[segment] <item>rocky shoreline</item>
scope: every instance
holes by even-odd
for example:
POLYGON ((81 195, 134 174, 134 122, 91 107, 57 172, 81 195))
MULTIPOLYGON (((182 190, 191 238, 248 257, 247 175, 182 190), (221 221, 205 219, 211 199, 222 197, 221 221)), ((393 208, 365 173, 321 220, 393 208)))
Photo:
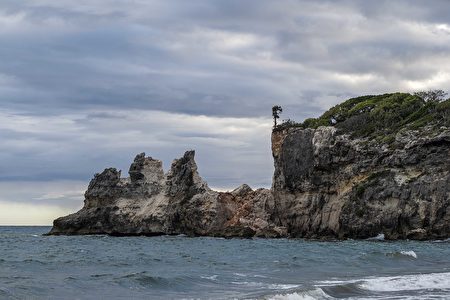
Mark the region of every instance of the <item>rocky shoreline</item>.
POLYGON ((86 192, 84 206, 79 212, 55 220, 50 235, 106 234, 119 236, 134 235, 174 235, 232 237, 263 237, 267 238, 294 237, 321 239, 366 239, 383 233, 386 239, 414 239, 418 240, 445 239, 450 238, 450 130, 444 128, 438 132, 410 130, 396 134, 394 144, 380 144, 367 139, 355 139, 331 126, 323 126, 316 129, 288 128, 272 132, 272 149, 275 167, 272 188, 253 190, 245 184, 230 192, 219 192, 211 190, 198 174, 193 151, 187 151, 181 158, 174 160, 169 171, 164 175, 161 161, 139 154, 131 165, 128 178, 121 178, 121 172, 113 168, 106 169, 92 179, 86 192))

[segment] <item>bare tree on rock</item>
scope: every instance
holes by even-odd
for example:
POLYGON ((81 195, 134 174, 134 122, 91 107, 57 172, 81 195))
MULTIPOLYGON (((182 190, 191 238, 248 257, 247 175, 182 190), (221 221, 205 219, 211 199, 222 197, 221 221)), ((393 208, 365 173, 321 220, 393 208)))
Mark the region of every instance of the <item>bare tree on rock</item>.
POLYGON ((415 92, 414 94, 426 102, 434 102, 436 103, 444 101, 446 96, 448 95, 445 91, 437 89, 434 90, 422 91, 415 92))

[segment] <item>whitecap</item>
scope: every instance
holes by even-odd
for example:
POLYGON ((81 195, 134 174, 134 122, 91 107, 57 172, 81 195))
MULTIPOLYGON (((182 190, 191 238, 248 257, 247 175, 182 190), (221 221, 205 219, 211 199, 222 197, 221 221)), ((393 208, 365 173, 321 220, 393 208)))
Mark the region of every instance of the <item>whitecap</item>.
POLYGON ((315 289, 302 292, 298 292, 283 294, 278 294, 273 296, 267 299, 274 300, 307 300, 328 299, 332 299, 332 297, 331 297, 325 293, 322 289, 318 288, 315 289))
POLYGON ((360 285, 361 288, 373 291, 384 292, 407 291, 419 290, 426 289, 443 289, 450 292, 450 273, 431 273, 429 274, 420 274, 399 276, 389 277, 381 277, 369 279, 364 280, 360 285))
MULTIPOLYGON (((358 288, 368 291, 369 293, 378 292, 408 292, 422 290, 440 290, 446 293, 450 292, 450 272, 440 273, 418 274, 397 276, 385 277, 374 277, 349 280, 336 280, 320 281, 317 287, 325 287, 352 284, 356 284, 358 288)), ((323 297, 321 298, 315 298, 316 299, 329 299, 323 297)), ((285 298, 276 298, 280 300, 285 298)), ((315 299, 313 298, 305 298, 306 299, 315 299)), ((296 298, 299 299, 305 299, 303 298, 296 298)))
POLYGON ((202 279, 215 280, 217 279, 218 275, 213 275, 209 276, 200 276, 202 279))
POLYGON ((417 255, 414 251, 410 250, 401 250, 403 251, 389 252, 385 254, 387 256, 400 258, 404 257, 403 258, 417 259, 418 256, 417 255))
POLYGON ((415 252, 411 250, 412 251, 400 251, 400 254, 407 256, 413 257, 413 258, 417 259, 417 254, 415 252))
POLYGON ((330 286, 346 284, 362 282, 362 279, 358 279, 354 280, 328 280, 320 281, 318 282, 318 286, 325 286, 323 287, 330 286))
POLYGON ((294 284, 269 284, 268 287, 269 289, 284 290, 298 288, 300 287, 300 285, 294 284))
POLYGON ((238 281, 240 282, 235 281, 230 283, 237 285, 243 285, 247 287, 260 288, 275 290, 285 290, 297 288, 301 287, 300 285, 296 284, 280 284, 268 283, 256 282, 238 281))

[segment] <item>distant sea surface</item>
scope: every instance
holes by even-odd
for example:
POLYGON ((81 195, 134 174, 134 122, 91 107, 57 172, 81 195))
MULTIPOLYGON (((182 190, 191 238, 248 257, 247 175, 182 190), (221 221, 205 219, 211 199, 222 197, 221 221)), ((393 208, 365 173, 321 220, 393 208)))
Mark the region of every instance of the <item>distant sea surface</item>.
POLYGON ((296 239, 248 239, 192 238, 180 236, 140 237, 78 236, 43 236, 51 227, 0 227, 0 299, 333 299, 337 298, 356 299, 450 299, 450 241, 417 242, 413 241, 390 242, 384 241, 353 241, 325 242, 296 239))

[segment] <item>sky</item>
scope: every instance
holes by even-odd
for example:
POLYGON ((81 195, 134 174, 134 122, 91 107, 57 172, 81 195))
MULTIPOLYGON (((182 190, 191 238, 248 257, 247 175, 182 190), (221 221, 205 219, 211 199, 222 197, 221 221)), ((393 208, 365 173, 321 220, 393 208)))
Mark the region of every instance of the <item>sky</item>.
POLYGON ((406 92, 436 88, 450 90, 450 0, 311 1, 295 0, 57 0, 1 0, 0 9, 0 225, 49 225, 54 218, 77 211, 83 204, 83 194, 92 176, 107 167, 118 167, 126 177, 131 161, 138 152, 162 160, 166 172, 174 158, 181 157, 186 150, 195 149, 200 175, 214 188, 227 191, 245 182, 254 188, 271 186, 273 163, 270 149, 271 107, 280 104, 283 108, 282 119, 301 121, 309 117, 316 117, 332 106, 354 96, 401 91, 406 92))

